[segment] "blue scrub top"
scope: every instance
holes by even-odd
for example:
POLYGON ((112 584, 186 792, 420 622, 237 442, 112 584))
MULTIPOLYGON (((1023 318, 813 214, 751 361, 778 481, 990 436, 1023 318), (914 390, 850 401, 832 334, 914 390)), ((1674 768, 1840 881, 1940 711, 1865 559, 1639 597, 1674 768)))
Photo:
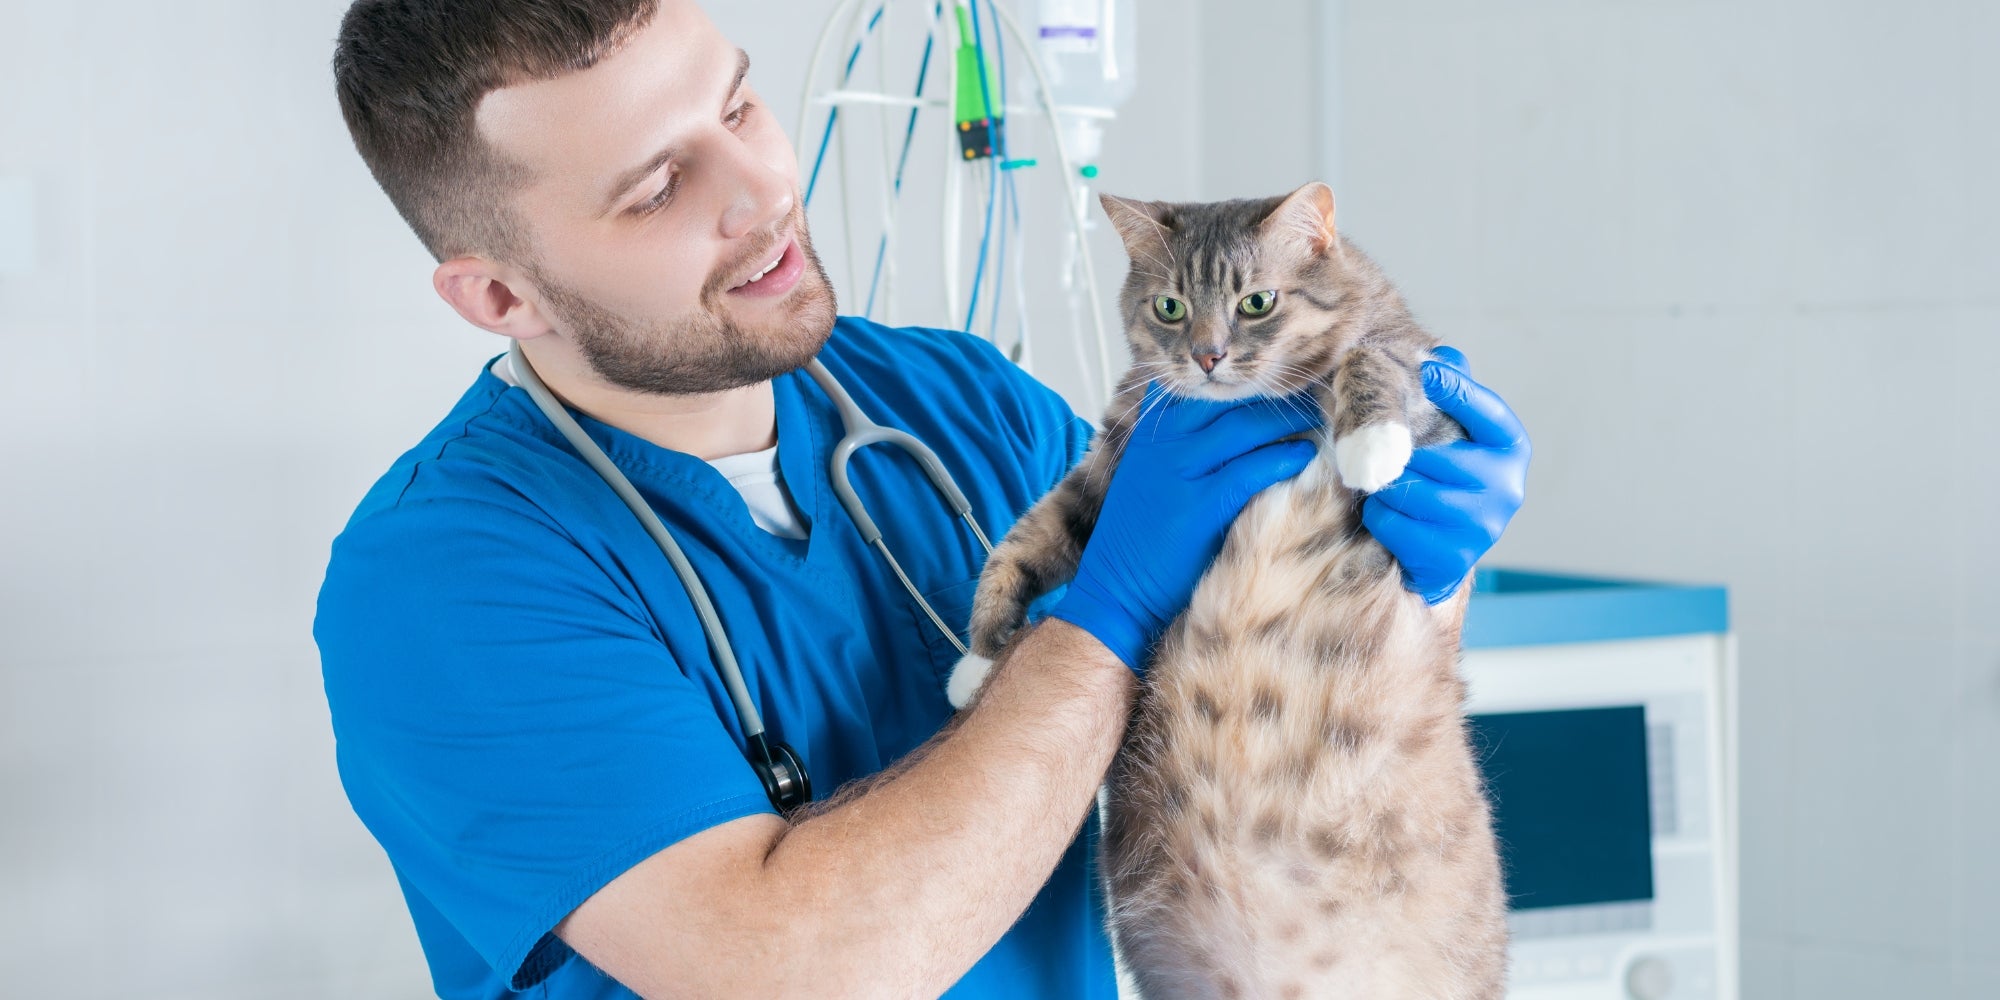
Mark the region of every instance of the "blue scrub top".
MULTIPOLYGON (((441 998, 633 996, 550 933, 559 920, 618 874, 674 842, 721 822, 772 809, 744 755, 741 729, 686 591, 637 519, 563 441, 526 394, 483 370, 453 411, 372 488, 334 544, 315 620, 342 781, 355 811, 386 851, 404 893, 441 998)), ((774 379, 780 471, 809 528, 807 540, 782 539, 755 526, 741 497, 715 468, 579 414, 579 420, 675 533, 710 592, 768 729, 801 752, 819 794, 878 771, 934 734, 952 713, 943 688, 957 655, 857 531, 829 488, 828 458, 842 431, 834 406, 802 371, 774 379)), ((995 540, 1082 455, 1092 430, 1060 399, 976 337, 841 318, 820 357, 874 421, 910 431, 933 448, 961 485, 987 535, 995 540)), ((1116 997, 1094 860, 1096 819, 1091 819, 1025 915, 947 995, 955 998, 1116 997)), ((963 634, 984 553, 903 452, 878 444, 855 455, 850 477, 899 560, 939 613, 963 634)))

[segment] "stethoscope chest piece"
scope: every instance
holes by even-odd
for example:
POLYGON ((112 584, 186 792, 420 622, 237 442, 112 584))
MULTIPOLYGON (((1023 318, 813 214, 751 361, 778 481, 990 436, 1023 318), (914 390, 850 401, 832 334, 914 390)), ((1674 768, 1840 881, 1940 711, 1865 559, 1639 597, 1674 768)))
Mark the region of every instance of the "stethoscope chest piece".
POLYGON ((766 761, 753 763, 770 801, 781 814, 787 814, 811 801, 812 795, 810 778, 801 760, 789 746, 782 742, 773 742, 768 745, 768 757, 766 761))

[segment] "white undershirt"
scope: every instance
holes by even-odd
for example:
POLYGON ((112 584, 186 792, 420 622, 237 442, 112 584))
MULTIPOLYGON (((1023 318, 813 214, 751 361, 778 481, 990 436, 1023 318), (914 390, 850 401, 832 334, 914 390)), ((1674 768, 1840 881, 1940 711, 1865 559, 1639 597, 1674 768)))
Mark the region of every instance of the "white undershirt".
MULTIPOLYGON (((809 536, 783 482, 777 459, 776 444, 769 448, 755 452, 723 457, 709 461, 742 496, 755 524, 766 532, 785 538, 804 539, 809 536)), ((491 373, 511 385, 517 385, 508 356, 502 355, 491 367, 491 373)))
POLYGON ((755 524, 764 530, 777 536, 795 539, 807 539, 807 533, 784 485, 777 460, 777 446, 765 450, 710 460, 709 464, 721 472, 743 497, 755 524))

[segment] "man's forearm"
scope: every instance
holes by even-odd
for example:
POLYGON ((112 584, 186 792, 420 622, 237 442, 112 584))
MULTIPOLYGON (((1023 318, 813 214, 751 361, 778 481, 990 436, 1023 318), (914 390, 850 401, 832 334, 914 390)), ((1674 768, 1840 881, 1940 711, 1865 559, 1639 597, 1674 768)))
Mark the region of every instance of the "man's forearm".
POLYGON ((1044 884, 1094 803, 1096 791, 1123 734, 1136 684, 1130 671, 1086 632, 1051 618, 1025 634, 998 665, 976 704, 949 727, 888 772, 810 812, 776 843, 762 866, 770 899, 787 908, 793 933, 812 937, 793 941, 813 979, 789 985, 820 995, 937 996, 969 968, 1009 929, 1044 884))

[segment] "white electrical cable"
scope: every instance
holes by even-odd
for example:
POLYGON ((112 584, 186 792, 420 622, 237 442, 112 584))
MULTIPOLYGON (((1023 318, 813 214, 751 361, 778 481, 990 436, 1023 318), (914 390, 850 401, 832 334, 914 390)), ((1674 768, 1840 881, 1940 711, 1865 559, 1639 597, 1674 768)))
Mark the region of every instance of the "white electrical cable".
MULTIPOLYGON (((1101 293, 1084 226, 1087 215, 1083 199, 1083 187, 1060 126, 1063 116, 1108 119, 1115 116, 1110 110, 1055 105, 1046 72, 1029 39, 1010 10, 997 3, 992 8, 1035 80, 1035 107, 1016 108, 1004 103, 1007 115, 1039 113, 1046 118, 1061 175, 1069 225, 1075 240, 1089 304, 1091 328, 1096 341, 1102 395, 1097 408, 1108 404, 1115 382, 1101 293)), ((889 106, 950 106, 951 98, 919 100, 903 96, 836 89, 816 98, 812 90, 836 26, 860 13, 849 11, 863 0, 836 0, 808 64, 796 129, 802 171, 810 168, 804 143, 810 110, 821 105, 874 104, 889 106)), ((961 158, 956 131, 946 128, 950 167, 946 172, 942 234, 944 238, 946 317, 960 315, 958 276, 963 205, 961 158)), ((946 95, 957 94, 956 21, 938 9, 946 54, 946 95)), ((885 260, 885 276, 894 264, 885 260)), ((885 8, 895 0, 880 0, 885 8)))
POLYGON ((851 5, 861 0, 836 0, 836 4, 815 44, 802 86, 795 139, 795 151, 800 157, 801 173, 806 172, 811 167, 806 158, 809 151, 805 145, 808 123, 807 116, 816 105, 813 93, 814 84, 836 24, 840 23, 841 14, 851 5))
MULTIPOLYGON (((942 98, 927 98, 919 99, 906 95, 843 89, 836 89, 810 99, 815 106, 825 106, 858 104, 913 108, 917 107, 942 108, 950 106, 952 102, 942 98)), ((1116 112, 1084 105, 1055 105, 1054 109, 1059 116, 1067 118, 1090 118, 1105 121, 1115 120, 1116 112)), ((1003 117, 1043 117, 1043 108, 1037 104, 1005 104, 1003 117)))
MULTIPOLYGON (((1082 337, 1071 337, 1070 341, 1079 371, 1087 371, 1092 364, 1082 337)), ((1078 299, 1073 293, 1064 297, 1072 326, 1080 325, 1081 319, 1078 315, 1078 299)), ((1092 412, 1102 412, 1109 404, 1108 392, 1105 401, 1092 412)), ((1069 238, 1075 242, 1077 238, 1073 233, 1069 238)))
MULTIPOLYGON (((834 137, 838 162, 843 235, 847 250, 850 293, 859 288, 859 269, 862 265, 856 249, 855 234, 851 210, 852 202, 847 137, 852 128, 836 128, 834 137)), ((863 44, 868 29, 864 26, 867 20, 865 4, 856 4, 850 23, 848 38, 851 44, 848 62, 843 65, 841 77, 844 86, 851 78, 855 53, 852 49, 863 44)), ((877 48, 887 48, 879 43, 877 48)))
MULTIPOLYGON (((960 313, 958 293, 959 242, 961 237, 963 191, 962 186, 961 157, 956 129, 948 127, 942 131, 947 145, 941 225, 945 316, 953 326, 960 313)), ((958 92, 958 70, 957 47, 963 40, 957 36, 957 21, 954 17, 946 20, 945 42, 948 55, 945 93, 953 99, 958 92)), ((957 0, 945 0, 955 5, 957 0)))
MULTIPOLYGON (((1017 338, 1014 346, 1013 359, 1024 371, 1034 375, 1034 362, 1032 346, 1028 325, 1028 305, 1026 297, 1025 282, 1020 276, 1025 273, 1024 250, 1026 240, 1024 228, 1018 228, 1009 250, 1015 275, 1015 287, 1017 338)), ((1011 200, 1013 211, 1019 212, 1019 185, 1014 185, 1015 192, 1011 200)))
POLYGON ((1116 0, 1102 0, 1100 17, 1103 28, 1100 40, 1100 64, 1102 72, 1106 80, 1118 80, 1119 72, 1116 57, 1118 33, 1118 26, 1116 20, 1116 0))
MULTIPOLYGON (((898 189, 889 197, 888 211, 889 221, 884 234, 883 253, 883 312, 887 325, 895 326, 895 291, 897 271, 897 246, 900 197, 900 181, 897 177, 904 152, 900 152, 894 165, 885 158, 884 173, 898 189)), ((933 10, 927 31, 927 49, 934 54, 946 9, 942 0, 933 0, 933 10)), ((916 109, 930 101, 920 101, 913 97, 907 106, 916 109)), ((920 68, 920 76, 928 78, 928 67, 920 68)), ((944 58, 955 59, 950 50, 946 48, 944 58)), ((911 144, 915 136, 907 135, 904 141, 911 144)))
MULTIPOLYGON (((883 233, 879 246, 879 263, 870 272, 870 283, 864 301, 874 299, 878 282, 888 279, 896 217, 895 208, 898 200, 893 189, 893 141, 889 122, 890 107, 878 104, 878 132, 881 142, 882 170, 880 176, 881 205, 883 233)), ((879 28, 881 35, 877 48, 878 81, 886 88, 889 80, 889 25, 885 4, 884 19, 879 28)), ((893 318, 888 318, 889 306, 894 298, 884 299, 884 314, 889 326, 894 326, 893 318)))
POLYGON ((1010 12, 996 3, 992 8, 999 16, 1006 30, 1013 36, 1036 80, 1037 94, 1049 120, 1049 127, 1062 175, 1062 185, 1070 206, 1070 220, 1080 249, 1089 299, 1092 325, 1097 340, 1102 379, 1103 396, 1096 408, 1100 413, 1109 403, 1114 387, 1115 376, 1110 359, 1108 335, 1104 325, 1103 310, 1096 276, 1083 226, 1084 211, 1076 169, 1070 158, 1053 103, 1047 77, 1027 38, 1010 12))

